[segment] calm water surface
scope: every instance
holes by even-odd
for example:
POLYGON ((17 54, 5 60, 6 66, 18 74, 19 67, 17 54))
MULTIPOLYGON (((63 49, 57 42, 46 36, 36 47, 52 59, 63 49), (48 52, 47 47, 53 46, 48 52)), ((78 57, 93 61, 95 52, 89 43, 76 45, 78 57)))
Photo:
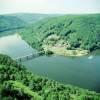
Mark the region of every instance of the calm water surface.
POLYGON ((6 36, 0 38, 0 53, 7 54, 14 58, 21 56, 23 56, 33 52, 37 50, 33 50, 25 41, 21 39, 20 35, 16 34, 12 35, 6 36))
MULTIPOLYGON (((33 72, 34 73, 40 75, 45 76, 58 81, 62 83, 69 84, 70 84, 84 88, 91 89, 89 90, 94 90, 98 92, 100 92, 100 55, 99 55, 100 53, 96 54, 97 53, 92 53, 91 55, 80 57, 73 57, 55 56, 49 56, 51 57, 44 56, 33 59, 22 63, 22 64, 26 66, 26 68, 33 72)), ((22 41, 21 37, 17 34, 13 35, 0 38, 0 52, 6 54, 7 54, 14 58, 15 57, 23 56, 29 54, 33 52, 36 52, 36 50, 33 50, 23 39, 22 41)))
POLYGON ((23 63, 29 70, 36 74, 42 75, 58 81, 64 83, 72 84, 83 88, 87 88, 91 90, 96 90, 94 91, 100 92, 100 56, 93 56, 93 58, 92 59, 88 59, 90 58, 86 56, 82 57, 70 58, 72 57, 55 56, 50 57, 42 56, 44 57, 40 57, 23 63))

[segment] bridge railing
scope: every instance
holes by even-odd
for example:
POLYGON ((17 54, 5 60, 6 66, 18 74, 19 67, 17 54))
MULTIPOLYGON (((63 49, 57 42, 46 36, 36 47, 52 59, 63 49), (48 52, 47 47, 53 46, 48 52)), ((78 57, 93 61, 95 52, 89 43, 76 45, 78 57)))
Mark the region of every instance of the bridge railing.
POLYGON ((23 61, 24 61, 36 58, 43 55, 44 54, 46 53, 43 51, 39 52, 32 53, 28 55, 22 56, 14 59, 14 60, 22 62, 23 61))

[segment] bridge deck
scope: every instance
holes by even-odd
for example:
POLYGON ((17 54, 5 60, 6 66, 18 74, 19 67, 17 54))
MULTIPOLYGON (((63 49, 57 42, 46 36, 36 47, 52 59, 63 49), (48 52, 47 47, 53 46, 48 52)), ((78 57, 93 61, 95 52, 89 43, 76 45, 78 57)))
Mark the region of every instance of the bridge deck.
POLYGON ((40 51, 42 52, 37 52, 33 53, 23 56, 15 58, 14 59, 14 60, 19 61, 25 61, 31 59, 33 59, 40 56, 44 54, 44 51, 40 51))

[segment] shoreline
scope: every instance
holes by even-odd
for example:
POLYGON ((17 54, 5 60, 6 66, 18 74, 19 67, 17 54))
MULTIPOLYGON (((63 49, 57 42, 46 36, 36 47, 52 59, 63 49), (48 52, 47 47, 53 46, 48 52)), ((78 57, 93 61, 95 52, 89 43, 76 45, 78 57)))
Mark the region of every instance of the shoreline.
POLYGON ((75 50, 68 50, 64 48, 66 47, 56 47, 44 45, 43 47, 45 52, 48 52, 49 51, 55 54, 55 55, 66 56, 76 56, 76 57, 80 56, 84 56, 89 54, 89 51, 87 50, 83 50, 79 49, 75 50))

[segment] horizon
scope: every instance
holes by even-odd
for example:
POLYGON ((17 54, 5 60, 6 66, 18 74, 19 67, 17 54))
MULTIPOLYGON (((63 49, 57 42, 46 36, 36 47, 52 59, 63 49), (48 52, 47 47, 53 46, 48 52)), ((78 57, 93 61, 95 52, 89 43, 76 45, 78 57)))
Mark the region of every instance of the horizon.
POLYGON ((44 15, 89 15, 100 14, 100 12, 92 13, 40 13, 28 12, 14 12, 12 13, 0 13, 0 15, 8 15, 21 14, 36 14, 39 15, 37 14, 44 15))
POLYGON ((56 0, 25 0, 21 1, 17 0, 0 0, 0 14, 5 14, 20 13, 31 13, 46 14, 91 14, 100 13, 100 0, 73 0, 75 1, 71 0, 58 0, 60 1, 56 0))

